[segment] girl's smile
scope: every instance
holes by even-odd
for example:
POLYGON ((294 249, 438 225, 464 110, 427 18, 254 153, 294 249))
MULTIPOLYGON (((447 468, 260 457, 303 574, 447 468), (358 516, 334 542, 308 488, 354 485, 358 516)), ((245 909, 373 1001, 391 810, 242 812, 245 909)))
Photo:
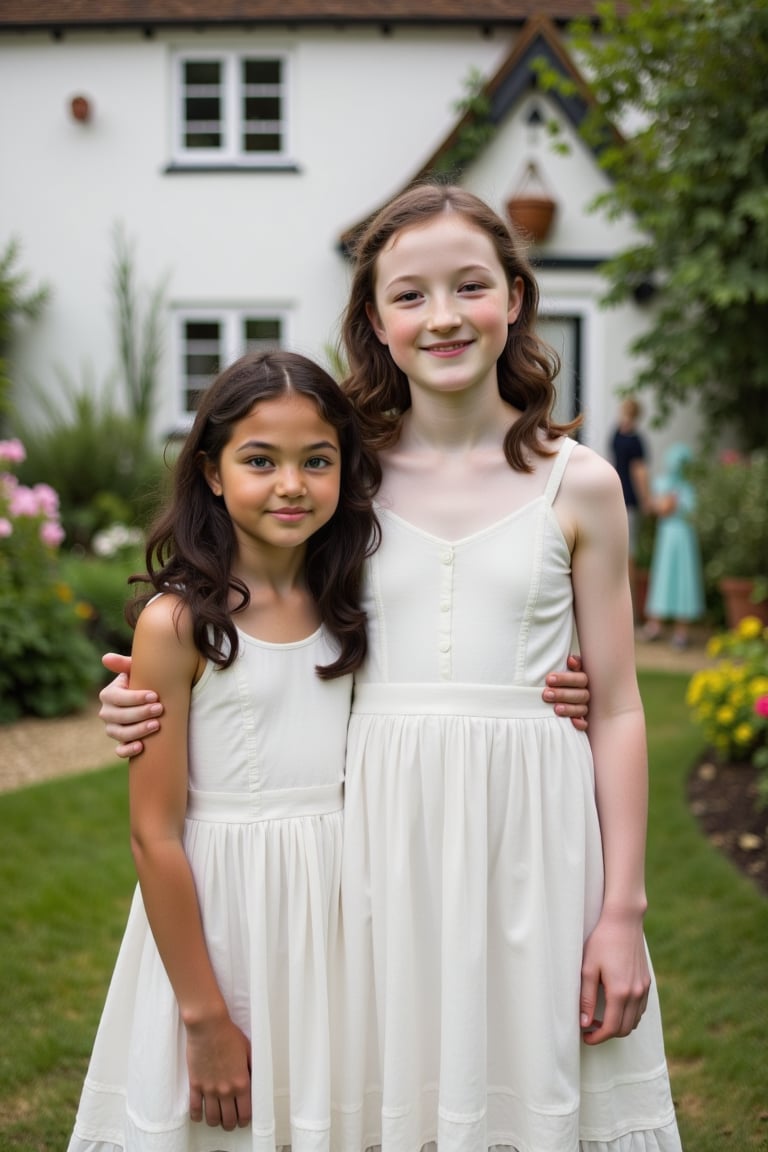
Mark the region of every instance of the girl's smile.
POLYGON ((205 465, 206 477, 213 491, 224 499, 239 545, 258 543, 269 547, 290 548, 302 546, 308 538, 331 519, 338 505, 341 470, 341 457, 338 435, 334 427, 324 420, 314 402, 302 394, 288 393, 257 403, 249 414, 234 425, 233 432, 217 463, 209 461, 205 465))
POLYGON ((368 306, 368 317, 379 340, 388 347, 394 361, 407 376, 411 387, 453 393, 487 383, 496 388, 496 363, 506 344, 509 324, 515 322, 522 304, 522 286, 518 280, 511 287, 490 238, 456 212, 445 212, 429 220, 427 224, 409 227, 396 234, 377 257, 374 302, 368 306))
POLYGON ((425 350, 437 356, 448 358, 459 354, 467 348, 471 346, 472 341, 463 341, 459 342, 452 342, 448 344, 439 344, 427 345, 425 350))

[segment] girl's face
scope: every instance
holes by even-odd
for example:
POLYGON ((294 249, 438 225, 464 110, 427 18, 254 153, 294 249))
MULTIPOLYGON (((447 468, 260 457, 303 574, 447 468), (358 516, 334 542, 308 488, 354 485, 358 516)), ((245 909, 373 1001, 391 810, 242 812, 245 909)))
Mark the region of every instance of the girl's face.
POLYGON ((236 423, 218 462, 206 461, 203 468, 206 480, 214 493, 223 497, 240 546, 256 544, 270 548, 294 548, 300 546, 332 518, 340 499, 341 455, 338 435, 334 427, 324 420, 311 398, 298 393, 289 393, 258 402, 247 416, 236 423))
POLYGON ((387 346, 394 361, 407 377, 412 389, 454 393, 486 384, 497 389, 496 364, 506 344, 509 324, 517 318, 523 303, 523 282, 517 278, 511 288, 491 238, 456 212, 444 212, 423 225, 414 226, 397 233, 379 255, 376 264, 373 303, 367 306, 368 316, 379 340, 387 346))

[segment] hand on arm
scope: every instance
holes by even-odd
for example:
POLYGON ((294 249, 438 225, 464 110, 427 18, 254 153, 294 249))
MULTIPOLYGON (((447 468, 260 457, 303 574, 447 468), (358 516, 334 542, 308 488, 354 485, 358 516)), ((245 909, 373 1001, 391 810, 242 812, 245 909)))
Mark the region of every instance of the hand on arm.
POLYGON ((646 1007, 650 976, 643 934, 643 920, 646 908, 644 872, 647 807, 647 764, 644 716, 635 673, 632 611, 628 577, 626 525, 623 500, 616 475, 597 455, 582 448, 567 471, 559 516, 568 523, 573 544, 572 567, 578 633, 585 667, 590 677, 591 697, 589 737, 594 757, 596 798, 601 831, 605 878, 601 915, 585 946, 582 970, 581 1011, 586 1043, 593 1044, 628 1033, 637 1025, 646 1007), (592 1031, 599 984, 604 988, 605 1002, 602 1023, 592 1031))
POLYGON ((146 606, 137 624, 131 678, 132 685, 155 683, 168 704, 163 729, 131 763, 129 781, 132 848, 147 916, 187 1032, 187 1058, 190 1087, 190 1116, 229 1130, 250 1121, 250 1046, 247 1038, 232 1021, 212 967, 205 940, 195 884, 183 842, 187 795, 187 728, 190 694, 199 659, 191 638, 191 627, 184 611, 180 614, 178 633, 174 621, 175 598, 169 595, 146 606))
POLYGON ((575 653, 568 657, 567 671, 550 673, 546 678, 546 686, 542 694, 544 701, 554 704, 554 711, 558 716, 569 718, 576 729, 582 731, 588 731, 588 710, 590 694, 587 675, 582 669, 581 657, 575 653))
POLYGON ((160 729, 159 718, 163 711, 163 705, 158 701, 157 692, 130 690, 129 685, 132 658, 113 653, 106 653, 101 661, 108 670, 117 673, 116 678, 103 688, 100 694, 101 706, 99 716, 105 724, 107 735, 119 742, 115 753, 122 758, 132 758, 144 750, 143 739, 160 729))

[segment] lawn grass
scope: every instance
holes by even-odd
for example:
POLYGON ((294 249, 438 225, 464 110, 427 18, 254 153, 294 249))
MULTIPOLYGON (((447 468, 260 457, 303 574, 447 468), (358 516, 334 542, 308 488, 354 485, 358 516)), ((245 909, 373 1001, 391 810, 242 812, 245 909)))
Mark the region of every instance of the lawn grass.
POLYGON ((685 784, 690 767, 700 751, 699 737, 687 720, 683 699, 686 677, 646 672, 640 678, 648 722, 651 775, 651 803, 647 873, 650 905, 646 928, 659 984, 667 1051, 684 1148, 693 1152, 768 1150, 768 900, 703 838, 685 803, 685 784))
MULTIPOLYGON (((4 1152, 62 1152, 66 1147, 95 1029, 125 921, 134 880, 127 835, 127 785, 125 769, 119 766, 85 776, 42 784, 0 797, 0 1008, 3 1036, 0 1052, 0 1149, 4 1152)), ((768 1110, 766 1036, 768 1029, 768 901, 703 839, 685 804, 685 779, 699 751, 699 736, 688 723, 683 700, 685 676, 642 672, 641 685, 648 717, 651 760, 651 808, 648 863, 649 909, 647 931, 659 983, 672 1083, 686 1152, 768 1150, 768 1110)))
POLYGON ((0 797, 0 1015, 4 1040, 0 1046, 0 1149, 4 1152, 60 1152, 66 1148, 98 1017, 126 919, 135 876, 127 838, 127 774, 121 766, 94 774, 46 783, 0 797))

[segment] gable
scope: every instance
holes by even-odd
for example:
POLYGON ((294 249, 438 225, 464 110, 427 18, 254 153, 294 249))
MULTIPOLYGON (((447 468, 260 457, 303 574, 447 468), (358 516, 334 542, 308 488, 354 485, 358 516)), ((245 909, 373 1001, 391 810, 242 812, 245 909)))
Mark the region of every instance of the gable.
MULTIPOLYGON (((554 105, 563 120, 576 136, 593 102, 594 98, 584 77, 567 51, 557 30, 551 20, 538 14, 528 22, 505 59, 495 73, 481 88, 480 95, 488 101, 488 121, 497 129, 526 97, 540 88, 538 62, 542 62, 569 83, 570 91, 565 93, 555 89, 547 92, 547 100, 554 105)), ((453 169, 451 157, 465 131, 473 124, 473 113, 468 111, 461 115, 451 130, 419 169, 401 186, 400 191, 434 173, 449 172, 453 169)), ((350 250, 355 237, 378 209, 347 229, 340 238, 340 246, 345 253, 350 250)), ((622 140, 618 130, 613 130, 613 140, 622 140)))

